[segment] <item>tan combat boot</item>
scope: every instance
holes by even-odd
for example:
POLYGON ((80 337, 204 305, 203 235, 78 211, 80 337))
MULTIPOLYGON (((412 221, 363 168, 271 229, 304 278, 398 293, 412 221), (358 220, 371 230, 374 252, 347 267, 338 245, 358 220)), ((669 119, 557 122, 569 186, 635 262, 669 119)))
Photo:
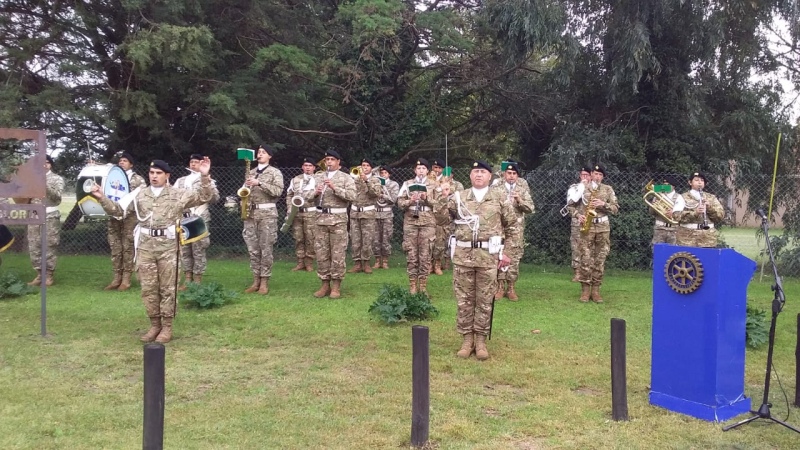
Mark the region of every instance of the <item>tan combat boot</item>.
POLYGON ((263 295, 267 295, 269 291, 269 277, 260 277, 260 281, 258 290, 257 291, 258 293, 263 295))
POLYGON ((333 299, 337 299, 341 297, 340 289, 342 280, 340 279, 334 279, 331 281, 331 285, 330 298, 333 299))
POLYGON ((330 294, 331 287, 330 284, 330 280, 322 280, 322 285, 319 290, 318 290, 312 295, 316 298, 322 298, 330 294))
POLYGON ((124 291, 129 289, 131 285, 131 275, 133 275, 129 272, 123 272, 121 282, 117 289, 119 291, 124 291))
POLYGON ((187 284, 193 280, 193 275, 191 271, 186 271, 185 273, 185 277, 183 282, 178 288, 179 291, 185 291, 187 288, 187 284))
POLYGON ((118 288, 122 281, 122 272, 115 272, 114 274, 114 278, 112 282, 103 289, 107 291, 111 290, 115 290, 118 288))
POLYGON ((54 282, 53 276, 53 272, 48 270, 47 272, 46 270, 46 276, 45 285, 47 286, 51 286, 54 282))
POLYGON ((363 272, 367 274, 369 274, 373 273, 373 271, 370 265, 368 260, 364 260, 363 263, 363 272))
POLYGON ((260 285, 260 276, 254 274, 253 279, 253 283, 249 288, 245 289, 244 293, 253 293, 257 291, 259 289, 260 285))
POLYGON ((409 290, 411 294, 416 294, 418 290, 417 289, 417 278, 415 277, 409 277, 409 290))
POLYGON ((469 358, 472 353, 474 349, 474 337, 473 333, 468 333, 463 335, 463 340, 462 345, 460 349, 457 353, 457 356, 461 358, 469 358))
POLYGON ((346 272, 348 273, 358 273, 363 271, 361 263, 361 261, 356 261, 354 265, 351 269, 346 272))
POLYGON ((498 300, 502 299, 505 295, 505 287, 504 285, 505 281, 503 280, 498 280, 498 285, 497 290, 494 296, 494 300, 498 300))
POLYGON ((507 296, 510 301, 517 301, 519 300, 518 296, 515 291, 515 282, 509 281, 508 280, 507 292, 507 296))
POLYGON ((163 344, 170 342, 172 337, 172 329, 173 317, 165 317, 161 319, 161 330, 157 337, 156 336, 155 342, 163 344))
POLYGON ((27 283, 27 285, 32 286, 39 286, 41 283, 41 271, 39 271, 36 276, 32 281, 27 283))
POLYGON ((443 275, 441 264, 440 260, 436 260, 434 264, 434 273, 437 275, 443 275))
POLYGON ((389 269, 388 256, 387 257, 383 257, 382 262, 382 268, 385 269, 389 269))
POLYGON ((591 290, 591 299, 596 303, 603 303, 603 300, 600 293, 600 284, 593 284, 591 290))
POLYGON ((382 259, 381 256, 376 256, 376 261, 374 265, 372 267, 373 269, 377 269, 381 268, 382 265, 381 260, 382 259))
POLYGON ((313 265, 314 258, 307 257, 305 258, 304 259, 305 265, 305 269, 307 272, 311 272, 314 270, 313 265))
POLYGON ((151 325, 150 329, 143 335, 139 338, 143 342, 152 342, 159 334, 161 330, 161 317, 150 317, 150 321, 151 325))
POLYGON ((575 282, 579 282, 579 270, 576 268, 574 268, 573 271, 574 274, 572 280, 570 281, 575 282))
POLYGON ((476 358, 479 360, 485 360, 489 358, 489 354, 486 345, 486 335, 476 334, 475 339, 475 348, 476 358))
POLYGON ((197 284, 201 284, 203 275, 201 274, 194 274, 193 277, 193 282, 197 284))
POLYGON ((444 270, 449 270, 450 268, 450 259, 446 257, 444 260, 442 268, 444 270))
POLYGON ((298 258, 298 261, 296 266, 291 269, 292 272, 298 271, 305 270, 305 263, 303 258, 298 258))
POLYGON ((590 285, 587 283, 581 283, 582 290, 581 293, 581 297, 580 295, 579 301, 585 303, 589 301, 590 297, 590 285))
POLYGON ((430 295, 427 290, 427 284, 428 278, 426 277, 423 277, 419 278, 419 285, 418 292, 422 293, 429 297, 430 299, 430 295))

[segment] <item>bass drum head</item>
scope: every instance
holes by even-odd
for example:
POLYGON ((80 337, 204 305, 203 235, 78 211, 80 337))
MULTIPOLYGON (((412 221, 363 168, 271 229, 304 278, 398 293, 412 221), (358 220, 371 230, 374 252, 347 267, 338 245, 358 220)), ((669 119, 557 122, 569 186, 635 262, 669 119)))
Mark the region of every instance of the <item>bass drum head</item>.
POLYGON ((204 238, 209 235, 209 233, 204 220, 198 216, 185 218, 180 221, 180 244, 184 245, 192 243, 204 238))
POLYGON ((4 225, 0 225, 0 254, 7 249, 13 244, 14 240, 14 236, 8 227, 4 225))
POLYGON ((79 174, 76 185, 76 198, 79 206, 84 215, 90 217, 105 217, 107 216, 99 203, 91 194, 91 190, 94 184, 99 185, 106 197, 113 201, 118 201, 124 196, 130 192, 127 174, 119 166, 111 165, 96 165, 85 167, 79 174))

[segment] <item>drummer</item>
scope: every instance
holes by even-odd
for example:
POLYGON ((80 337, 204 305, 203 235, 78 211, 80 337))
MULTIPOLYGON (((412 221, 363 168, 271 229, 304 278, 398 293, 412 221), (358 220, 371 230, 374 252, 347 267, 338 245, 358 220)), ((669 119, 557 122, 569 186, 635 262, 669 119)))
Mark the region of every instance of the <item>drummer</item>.
MULTIPOLYGON (((111 217, 108 221, 108 241, 111 252, 111 256, 114 278, 112 282, 103 289, 107 290, 115 290, 124 291, 130 288, 131 278, 134 267, 134 241, 133 234, 137 221, 135 214, 128 214, 121 217, 111 217)), ((145 179, 133 171, 134 159, 130 153, 123 151, 117 164, 127 175, 131 192, 140 186, 145 186, 145 179)))

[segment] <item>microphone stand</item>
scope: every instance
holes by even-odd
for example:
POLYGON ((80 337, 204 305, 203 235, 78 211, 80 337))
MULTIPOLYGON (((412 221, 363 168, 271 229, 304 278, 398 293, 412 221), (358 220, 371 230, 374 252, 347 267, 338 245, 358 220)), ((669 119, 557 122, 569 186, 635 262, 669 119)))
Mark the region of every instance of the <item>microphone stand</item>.
POLYGON ((762 403, 757 411, 751 411, 752 416, 735 424, 725 427, 721 430, 727 431, 759 419, 765 419, 770 420, 798 433, 800 433, 800 429, 794 427, 772 416, 770 410, 772 405, 769 401, 769 395, 775 335, 777 317, 785 305, 785 298, 781 280, 777 270, 771 245, 768 232, 769 228, 767 217, 762 210, 756 212, 762 219, 762 228, 764 232, 770 259, 774 274, 775 282, 772 286, 774 297, 772 303, 772 311, 771 324, 769 332, 769 341, 763 399, 762 403))

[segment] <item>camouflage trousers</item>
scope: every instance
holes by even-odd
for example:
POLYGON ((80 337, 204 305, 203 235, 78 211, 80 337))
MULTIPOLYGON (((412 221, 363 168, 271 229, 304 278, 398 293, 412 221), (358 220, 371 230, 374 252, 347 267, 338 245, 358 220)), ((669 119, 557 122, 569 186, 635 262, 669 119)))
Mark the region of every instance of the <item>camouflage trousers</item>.
POLYGON ((590 231, 584 235, 580 241, 581 255, 581 262, 578 279, 582 283, 597 285, 602 284, 604 272, 604 267, 605 261, 610 251, 610 231, 596 231, 590 228, 590 231))
POLYGON ((135 252, 134 245, 134 230, 138 222, 134 213, 122 220, 110 218, 108 221, 107 237, 111 253, 112 266, 115 273, 120 273, 124 272, 131 273, 134 271, 134 256, 135 252))
POLYGON ((376 219, 376 238, 373 245, 373 251, 374 255, 382 257, 390 257, 392 248, 391 241, 393 230, 393 217, 383 218, 376 219))
MULTIPOLYGON (((56 269, 57 256, 56 252, 60 241, 60 217, 56 216, 46 218, 46 232, 47 250, 45 268, 45 272, 52 272, 56 269)), ((42 270, 41 233, 41 225, 29 225, 27 228, 27 240, 30 257, 33 269, 38 272, 42 270)))
POLYGON ((676 227, 654 226, 653 238, 651 242, 651 251, 654 245, 660 243, 664 243, 672 245, 676 245, 677 233, 676 227))
POLYGON ((350 218, 350 225, 351 253, 353 261, 369 261, 373 255, 373 246, 376 239, 376 219, 372 218, 350 218))
POLYGON ((482 335, 488 335, 490 328, 490 322, 493 305, 494 295, 497 288, 497 268, 477 268, 454 265, 453 280, 453 287, 458 306, 456 329, 459 334, 465 334, 474 333, 482 335))
POLYGON ((704 230, 700 229, 691 229, 679 226, 677 230, 676 240, 676 244, 680 246, 714 248, 717 246, 718 238, 718 231, 715 229, 704 230))
POLYGON ((298 213, 295 218, 292 224, 292 233, 295 243, 295 254, 298 259, 309 258, 313 259, 315 257, 314 240, 316 225, 314 215, 301 215, 304 213, 298 213))
POLYGON ((210 236, 206 236, 200 240, 181 246, 181 259, 182 267, 184 272, 191 272, 200 275, 204 274, 207 268, 207 262, 206 251, 210 244, 210 236))
POLYGON ((577 224, 577 219, 573 219, 574 223, 570 226, 570 238, 571 256, 571 267, 574 269, 579 269, 580 267, 581 256, 580 243, 581 234, 580 231, 581 226, 577 224))
POLYGON ((173 247, 168 249, 158 250, 143 250, 140 246, 138 250, 136 264, 141 287, 141 296, 148 317, 175 317, 177 302, 175 289, 177 262, 177 249, 173 247))
POLYGON ((274 259, 273 254, 273 246, 277 239, 277 217, 268 217, 260 219, 248 219, 244 221, 243 236, 245 242, 248 250, 251 270, 254 276, 270 278, 271 276, 274 259))
POLYGON ((426 226, 404 225, 403 230, 404 237, 403 244, 403 249, 407 257, 407 273, 410 278, 428 277, 432 263, 431 254, 436 231, 434 226, 426 226))
POLYGON ((347 228, 347 223, 343 222, 333 225, 316 225, 315 238, 315 250, 317 262, 317 275, 322 280, 340 280, 345 278, 346 264, 345 258, 348 243, 347 228))
POLYGON ((450 234, 450 227, 448 223, 447 225, 436 225, 435 239, 433 244, 432 253, 432 261, 441 261, 441 259, 449 257, 445 250, 446 250, 447 240, 450 234))
POLYGON ((503 253, 511 259, 511 263, 509 266, 508 271, 498 271, 498 280, 503 280, 511 282, 516 282, 519 277, 519 272, 520 264, 523 254, 523 246, 514 246, 512 247, 506 246, 503 253))

